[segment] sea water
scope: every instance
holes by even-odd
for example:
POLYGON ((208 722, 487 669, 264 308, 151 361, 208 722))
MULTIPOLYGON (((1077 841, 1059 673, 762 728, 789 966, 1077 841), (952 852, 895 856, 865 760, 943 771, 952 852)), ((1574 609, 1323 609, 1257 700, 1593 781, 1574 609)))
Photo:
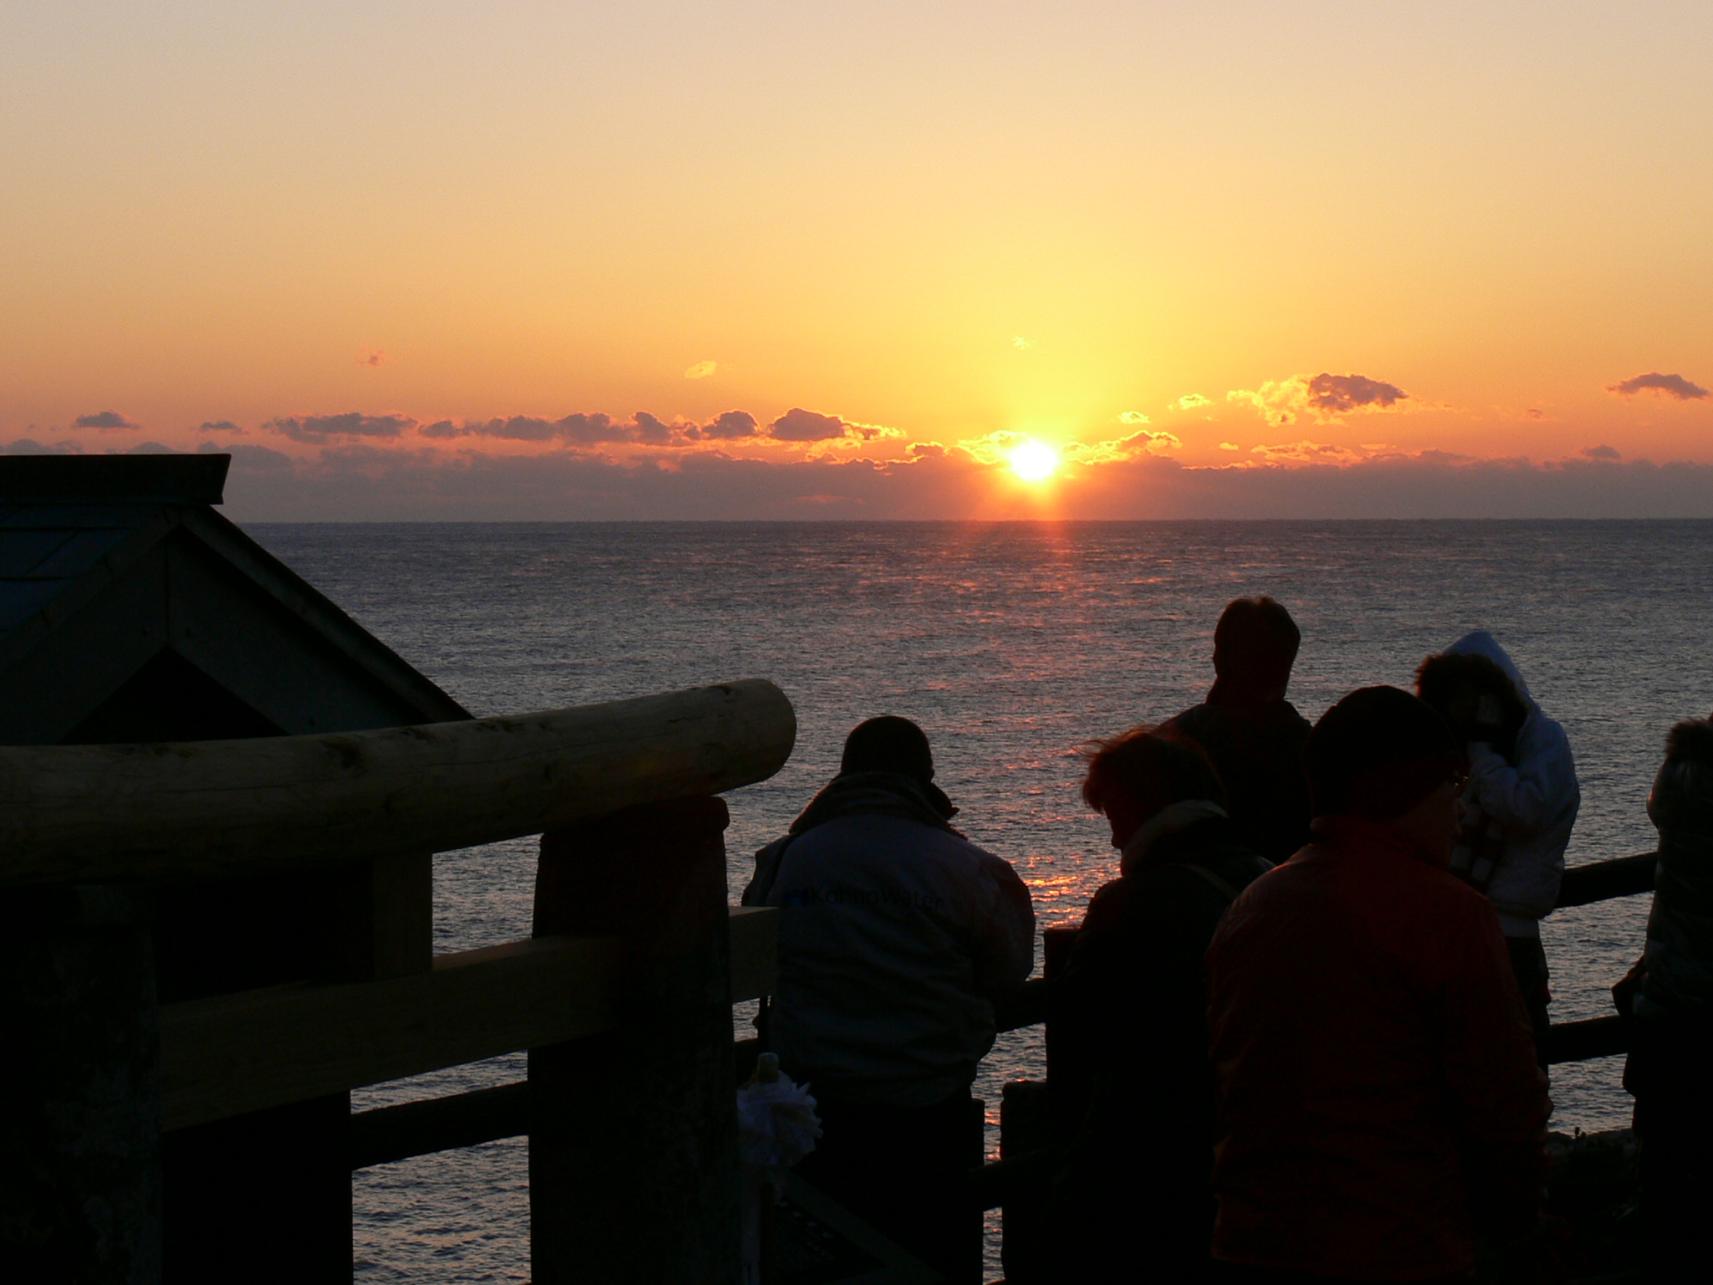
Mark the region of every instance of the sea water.
MULTIPOLYGON (((940 782, 961 810, 955 823, 974 841, 1014 862, 1032 889, 1041 926, 1076 924, 1091 892, 1117 872, 1105 825, 1080 803, 1081 749, 1089 739, 1164 718, 1201 699, 1211 680, 1211 628, 1229 598, 1266 592, 1289 606, 1304 636, 1289 697, 1310 720, 1352 687, 1384 682, 1407 686, 1419 661, 1473 627, 1495 632, 1545 710, 1568 729, 1584 794, 1570 864, 1650 850, 1654 841, 1644 804, 1671 723, 1713 711, 1713 598, 1703 585, 1713 558, 1713 522, 1388 522, 256 525, 255 537, 477 716, 562 707, 750 677, 769 678, 790 697, 799 719, 795 752, 776 778, 730 794, 729 883, 734 899, 748 878, 751 852, 780 832, 834 770, 845 732, 879 712, 912 716, 931 736, 940 782)), ((527 1280, 528 1211, 525 1146, 516 1140, 365 1170, 355 1176, 357 1273, 365 1282, 527 1280)), ((535 845, 526 840, 436 858, 436 949, 457 950, 528 935, 535 845)), ((1608 989, 1641 948, 1646 897, 1558 913, 1544 927, 1558 1022, 1610 1012, 1608 989)), ((1554 1068, 1555 1128, 1608 1128, 1628 1121, 1618 1059, 1554 1068)), ((521 1055, 359 1092, 359 1108, 519 1078, 521 1055)), ((1041 1074, 1039 1029, 1002 1035, 976 1086, 996 1118, 1000 1084, 1041 1074)))

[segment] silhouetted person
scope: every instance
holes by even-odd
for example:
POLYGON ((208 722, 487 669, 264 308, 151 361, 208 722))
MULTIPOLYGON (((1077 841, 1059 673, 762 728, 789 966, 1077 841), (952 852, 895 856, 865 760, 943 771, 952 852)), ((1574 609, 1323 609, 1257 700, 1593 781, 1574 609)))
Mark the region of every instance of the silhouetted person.
POLYGON ((1473 1270, 1477 1232, 1503 1240, 1535 1229, 1545 1169, 1544 1126, 1550 1107, 1498 924, 1486 899, 1448 872, 1464 763, 1461 745, 1433 709, 1399 689, 1373 686, 1336 703, 1315 726, 1305 754, 1316 814, 1311 845, 1242 893, 1223 918, 1208 955, 1211 1045, 1219 1096, 1214 1253, 1228 1280, 1456 1280, 1473 1270))
POLYGON ((1223 611, 1215 629, 1213 662, 1216 679, 1205 701, 1177 715, 1167 724, 1202 744, 1224 784, 1229 813, 1253 848, 1275 864, 1286 860, 1308 839, 1309 797, 1301 759, 1311 726, 1285 698, 1301 635, 1286 608, 1270 597, 1235 599, 1223 611))
POLYGON ((1474 631, 1457 640, 1446 652, 1426 658, 1417 671, 1417 693, 1445 718, 1465 744, 1472 775, 1461 799, 1459 838, 1453 856, 1453 871, 1485 894, 1496 909, 1514 972, 1539 1048, 1548 1026, 1549 976, 1539 923, 1557 904, 1568 844, 1580 802, 1580 791, 1568 739, 1562 727, 1542 713, 1510 657, 1487 631, 1474 631))
POLYGON ((1212 1226, 1213 1073, 1208 1057, 1204 957, 1215 927, 1234 896, 1271 866, 1247 845, 1224 810, 1221 784, 1201 748, 1171 731, 1140 728, 1098 745, 1091 756, 1082 796, 1110 821, 1113 846, 1121 850, 1120 876, 1095 893, 1063 971, 1054 981, 1055 1060, 1052 1092, 1076 1095, 1069 1107, 1055 1100, 1055 1114, 1073 1117, 1069 1157, 1053 1198, 1055 1267, 1060 1279, 1108 1279, 1115 1264, 1129 1262, 1162 1280, 1187 1281, 1206 1274, 1212 1226))
POLYGON ((1641 1204, 1645 1260, 1648 1280, 1684 1280, 1685 1265, 1705 1256, 1703 1223, 1713 1195, 1713 1112, 1709 1111, 1708 1065, 1713 1051, 1713 721, 1685 721, 1672 729, 1647 808, 1659 833, 1656 884, 1643 959, 1615 992, 1621 1009, 1633 1019, 1624 1084, 1636 1098, 1634 1124, 1640 1144, 1641 1204))
POLYGON ((808 1084, 819 1105, 824 1137, 797 1171, 946 1275, 959 1281, 979 1279, 980 1215, 967 1192, 966 1171, 980 1161, 979 1126, 969 1093, 977 1065, 995 1039, 994 1000, 1025 980, 1032 968, 1034 921, 1029 891, 1008 863, 969 842, 948 824, 956 809, 936 785, 928 741, 916 723, 886 716, 861 723, 846 740, 839 774, 816 795, 783 838, 761 850, 744 903, 780 906, 777 983, 767 1035, 787 1073, 808 1084))

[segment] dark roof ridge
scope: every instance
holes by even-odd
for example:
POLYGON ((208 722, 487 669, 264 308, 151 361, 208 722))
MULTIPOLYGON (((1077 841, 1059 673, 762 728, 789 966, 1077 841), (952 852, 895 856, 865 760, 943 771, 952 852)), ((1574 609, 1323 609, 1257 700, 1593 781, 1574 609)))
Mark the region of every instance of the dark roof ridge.
POLYGON ((231 459, 228 453, 193 454, 73 455, 20 455, 0 457, 0 505, 75 504, 219 505, 223 500, 223 489, 231 459))

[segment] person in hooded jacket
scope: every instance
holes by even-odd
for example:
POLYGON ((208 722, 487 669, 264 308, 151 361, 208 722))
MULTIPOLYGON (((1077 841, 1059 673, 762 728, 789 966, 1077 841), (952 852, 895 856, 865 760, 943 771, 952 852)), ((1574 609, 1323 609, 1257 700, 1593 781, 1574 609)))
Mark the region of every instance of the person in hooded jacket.
POLYGON ((1614 992, 1621 1013, 1630 1019, 1631 1044, 1623 1082, 1635 1099, 1634 1126, 1640 1146, 1641 1207, 1647 1280, 1681 1279, 1682 1266, 1702 1253, 1702 1223, 1713 1192, 1713 1113, 1709 1113, 1706 1068, 1713 1053, 1713 719, 1680 722, 1668 735, 1665 758, 1648 801, 1648 812, 1659 833, 1655 888, 1643 958, 1614 992))
POLYGON ((743 904, 779 906, 778 977, 764 1036, 787 1073, 810 1088, 818 1104, 823 1138, 795 1172, 839 1200, 951 1280, 971 1280, 979 1273, 980 1211, 966 1193, 966 1171, 980 1162, 980 1126, 969 1091, 979 1062, 995 1040, 995 1001, 1022 984, 1033 967, 1034 918, 1029 890, 1007 862, 970 842, 949 824, 957 809, 936 785, 928 738, 908 719, 884 715, 859 724, 846 739, 839 774, 811 800, 783 837, 759 851, 743 904))
POLYGON ((1471 778, 1461 800, 1459 837, 1452 871, 1485 894, 1494 906, 1538 1047, 1548 1027, 1549 975, 1539 923, 1556 906, 1565 865, 1564 857, 1580 804, 1580 791, 1569 741, 1561 725, 1544 714, 1511 658, 1489 632, 1480 629, 1462 636, 1445 651, 1424 659, 1416 675, 1417 694, 1445 718, 1465 743, 1471 778))
POLYGON ((1211 1179, 1215 1083, 1208 1053, 1204 956, 1220 918, 1236 895, 1273 866, 1250 848, 1225 810, 1223 787, 1201 747, 1172 730, 1141 727, 1093 747, 1083 788, 1084 800, 1110 822, 1112 845, 1120 851, 1120 877, 1097 890, 1052 991, 1054 1031, 1053 1112, 1069 1142, 1052 1201, 1054 1268, 1061 1279, 1102 1279, 1145 1243, 1147 1272, 1163 1280, 1196 1281, 1207 1272, 1214 1213, 1211 1179))

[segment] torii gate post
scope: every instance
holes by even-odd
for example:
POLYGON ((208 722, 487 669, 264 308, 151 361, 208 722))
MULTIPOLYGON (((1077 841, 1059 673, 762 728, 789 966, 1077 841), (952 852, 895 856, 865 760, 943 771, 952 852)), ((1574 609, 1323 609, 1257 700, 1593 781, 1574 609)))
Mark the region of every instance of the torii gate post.
POLYGON ((615 936, 622 939, 619 1026, 608 1034, 529 1052, 531 1263, 536 1285, 577 1281, 734 1283, 740 1279, 739 1180, 730 994, 730 946, 723 837, 729 816, 724 801, 713 797, 693 797, 632 808, 544 835, 536 889, 535 932, 615 936))

